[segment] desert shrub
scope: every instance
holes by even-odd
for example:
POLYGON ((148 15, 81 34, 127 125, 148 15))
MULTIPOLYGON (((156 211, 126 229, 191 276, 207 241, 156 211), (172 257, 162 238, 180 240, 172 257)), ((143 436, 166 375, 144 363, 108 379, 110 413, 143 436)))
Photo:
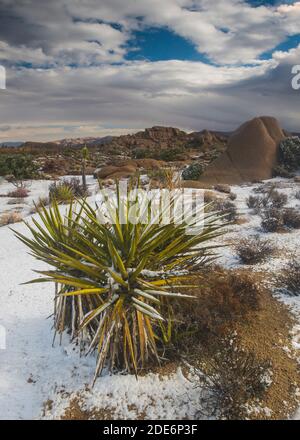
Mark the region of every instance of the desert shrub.
POLYGON ((287 170, 284 166, 280 165, 278 166, 273 168, 272 173, 273 177, 291 178, 295 175, 291 172, 292 171, 287 170))
POLYGON ((149 149, 143 149, 139 148, 141 149, 136 149, 134 153, 134 158, 137 159, 151 158, 152 156, 149 149))
MULTIPOLYGON (((65 330, 69 330, 72 338, 78 338, 82 349, 87 348, 87 352, 98 351, 95 381, 105 365, 112 370, 119 369, 136 373, 150 362, 159 362, 159 347, 163 349, 169 339, 172 311, 172 301, 176 298, 185 299, 187 295, 180 295, 172 290, 172 286, 181 284, 180 293, 187 289, 182 284, 195 260, 204 253, 211 255, 214 246, 203 247, 206 242, 209 246, 212 240, 223 232, 218 217, 205 215, 203 229, 196 235, 188 236, 186 228, 193 225, 172 222, 162 226, 162 214, 159 222, 150 222, 146 192, 143 200, 137 201, 141 194, 139 186, 135 186, 137 197, 130 197, 132 188, 128 188, 127 197, 120 197, 120 187, 116 185, 116 197, 108 194, 96 210, 86 202, 77 209, 71 204, 65 217, 60 214, 58 204, 54 201, 50 211, 43 207, 38 213, 40 220, 40 228, 27 224, 32 235, 31 239, 15 231, 18 237, 30 248, 33 255, 52 266, 52 270, 39 272, 44 277, 36 280, 42 282, 51 281, 59 285, 55 298, 54 329, 60 334, 65 330), (135 222, 130 221, 135 208, 135 222), (164 310, 168 311, 163 319, 164 310)), ((170 202, 172 208, 177 202, 176 198, 170 202)))
POLYGON ((8 197, 17 198, 24 198, 28 197, 29 194, 29 190, 27 188, 23 187, 20 187, 15 190, 8 193, 7 195, 8 197))
POLYGON ((243 263, 251 265, 263 262, 274 252, 274 248, 269 240, 264 240, 257 235, 252 237, 240 240, 235 248, 238 256, 243 263))
POLYGON ((224 219, 229 222, 234 222, 238 220, 238 214, 237 209, 234 203, 227 199, 220 198, 216 198, 212 203, 210 210, 218 212, 221 217, 222 215, 224 219))
POLYGON ((299 200, 300 200, 300 191, 297 191, 295 194, 295 198, 299 200))
POLYGON ((22 221, 22 216, 20 213, 16 212, 8 212, 10 213, 5 213, 0 216, 0 225, 2 226, 16 223, 22 221))
POLYGON ((255 213, 259 213, 263 209, 280 209, 285 206, 288 200, 287 195, 278 191, 273 187, 269 188, 263 196, 255 196, 251 195, 246 199, 246 203, 249 209, 253 209, 255 213))
POLYGON ((262 220, 261 225, 262 229, 266 232, 279 232, 283 229, 284 225, 284 223, 282 213, 280 210, 272 208, 268 208, 263 211, 261 215, 262 215, 262 220))
POLYGON ((252 189, 253 192, 256 193, 260 194, 261 193, 265 193, 267 190, 267 186, 263 184, 260 185, 252 189))
POLYGON ((212 353, 208 353, 208 368, 204 364, 205 373, 198 374, 198 379, 195 385, 201 388, 200 401, 200 410, 198 416, 213 414, 223 419, 243 420, 248 416, 247 409, 248 407, 264 397, 267 390, 270 385, 271 365, 269 361, 258 359, 253 351, 242 349, 235 340, 228 340, 226 339, 219 342, 219 348, 212 353))
POLYGON ((49 197, 50 201, 54 200, 54 199, 61 203, 67 203, 71 200, 77 197, 82 198, 88 196, 84 188, 79 179, 75 178, 71 178, 70 180, 65 179, 61 181, 57 182, 53 182, 49 187, 49 197))
POLYGON ((252 209, 256 211, 256 212, 259 211, 259 210, 261 206, 261 202, 262 198, 258 196, 255 196, 251 195, 246 199, 246 203, 249 209, 252 209))
POLYGON ((184 159, 184 154, 185 152, 183 148, 177 147, 173 147, 175 148, 170 148, 160 151, 159 155, 159 159, 168 162, 170 162, 184 159))
POLYGON ((277 285, 280 289, 284 289, 290 296, 300 296, 300 263, 298 258, 294 257, 289 261, 279 274, 276 279, 277 285))
POLYGON ((14 154, 16 155, 0 156, 0 175, 9 175, 13 176, 15 180, 20 180, 33 179, 38 176, 38 167, 36 163, 35 163, 30 155, 14 154))
POLYGON ((249 314, 260 309, 260 291, 258 287, 251 277, 246 274, 227 271, 217 269, 210 272, 206 271, 203 275, 191 279, 190 283, 196 286, 186 292, 193 295, 197 298, 183 303, 176 300, 174 307, 174 316, 175 320, 174 329, 174 344, 181 352, 183 351, 190 355, 199 343, 205 346, 211 346, 211 339, 216 337, 219 340, 231 326, 235 322, 241 319, 246 319, 249 314))
POLYGON ((288 200, 288 199, 287 195, 276 190, 272 189, 271 189, 269 193, 263 198, 263 202, 262 202, 264 207, 269 206, 273 208, 277 208, 279 209, 283 207, 284 207, 288 200))
POLYGON ((200 163, 195 162, 188 166, 187 168, 183 170, 182 175, 183 180, 198 180, 203 173, 204 169, 204 166, 200 163))
POLYGON ((285 208, 282 213, 283 223, 286 227, 294 229, 299 229, 300 227, 300 212, 295 208, 285 208))
POLYGON ((235 201, 237 198, 237 194, 230 192, 229 197, 229 198, 231 201, 235 201))
POLYGON ((285 139, 280 143, 279 150, 279 159, 280 163, 285 169, 289 171, 293 171, 297 170, 300 166, 300 137, 291 137, 286 139, 285 139))

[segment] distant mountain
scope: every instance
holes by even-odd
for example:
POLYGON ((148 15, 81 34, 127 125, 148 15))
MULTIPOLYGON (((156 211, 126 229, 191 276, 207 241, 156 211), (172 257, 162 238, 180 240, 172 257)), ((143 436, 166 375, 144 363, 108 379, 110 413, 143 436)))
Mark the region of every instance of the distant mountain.
POLYGON ((81 147, 85 145, 89 146, 93 146, 100 145, 110 142, 112 138, 112 136, 107 136, 105 137, 96 137, 74 138, 67 138, 55 141, 52 143, 63 147, 81 147))
POLYGON ((16 148, 21 146, 24 142, 1 142, 0 145, 0 147, 11 147, 16 148))

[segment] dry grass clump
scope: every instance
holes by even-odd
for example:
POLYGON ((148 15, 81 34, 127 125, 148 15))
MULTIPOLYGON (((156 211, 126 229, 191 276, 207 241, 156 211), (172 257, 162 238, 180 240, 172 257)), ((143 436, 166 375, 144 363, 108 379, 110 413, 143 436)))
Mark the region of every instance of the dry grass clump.
POLYGON ((223 214, 225 219, 230 222, 234 222, 238 220, 238 213, 235 204, 228 200, 223 200, 219 199, 215 204, 216 206, 216 210, 223 214))
POLYGON ((300 261, 295 257, 291 259, 281 271, 276 280, 277 287, 284 290, 288 295, 293 296, 300 296, 300 261))
POLYGON ((27 188, 23 187, 18 187, 17 189, 12 191, 7 194, 8 197, 15 198, 24 198, 28 197, 29 193, 29 190, 27 188))
POLYGON ((220 418, 230 420, 244 420, 248 415, 248 405, 258 400, 263 399, 267 390, 270 385, 271 363, 268 361, 259 360, 253 351, 246 350, 242 348, 232 339, 220 340, 219 349, 209 354, 209 362, 205 366, 206 370, 205 374, 198 373, 197 385, 201 388, 200 401, 201 412, 199 410, 199 415, 211 414, 216 415, 220 418))
POLYGON ((3 226, 16 223, 22 221, 22 215, 19 213, 15 211, 13 212, 5 213, 0 216, 0 226, 3 226))
POLYGON ((286 208, 282 210, 273 208, 268 208, 261 212, 262 220, 261 225, 263 230, 267 232, 281 232, 285 231, 289 229, 300 229, 300 212, 295 208, 286 208))
POLYGON ((232 419, 246 418, 247 403, 263 397, 268 384, 267 380, 270 363, 256 358, 255 352, 241 347, 237 342, 227 336, 232 333, 237 323, 243 322, 260 311, 261 297, 261 292, 253 278, 246 273, 226 271, 221 269, 217 269, 190 281, 195 284, 198 282, 198 288, 189 291, 196 296, 195 300, 178 304, 174 311, 175 330, 174 344, 179 353, 184 353, 187 360, 197 367, 196 371, 206 372, 205 374, 199 373, 195 385, 202 389, 199 398, 201 411, 198 415, 214 414, 221 418, 232 419))
POLYGON ((286 204, 288 200, 287 195, 278 191, 272 187, 266 191, 263 196, 255 196, 251 195, 246 199, 246 203, 249 209, 252 209, 256 214, 260 213, 263 209, 279 209, 283 208, 286 204))
POLYGON ((221 337, 228 326, 235 321, 243 318, 244 320, 249 313, 259 310, 260 304, 260 290, 254 281, 246 274, 241 273, 227 272, 221 269, 216 271, 214 269, 203 277, 193 277, 190 284, 195 284, 199 286, 190 290, 187 292, 196 297, 194 300, 188 300, 183 303, 177 302, 174 310, 175 322, 175 336, 177 348, 184 351, 193 352, 195 348, 200 342, 205 345, 210 343, 210 338, 216 336, 221 337))
POLYGON ((284 229, 284 224, 283 220, 282 213, 281 211, 273 208, 269 208, 269 209, 264 210, 262 214, 262 220, 261 225, 262 229, 266 232, 282 232, 284 229))
POLYGON ((295 229, 299 229, 300 227, 300 213, 297 209, 293 208, 285 208, 282 213, 283 221, 284 225, 288 228, 295 229))
POLYGON ((239 241, 235 248, 238 255, 242 263, 251 265, 260 263, 265 261, 274 252, 274 248, 272 244, 269 240, 261 239, 258 234, 254 236, 250 237, 239 241))

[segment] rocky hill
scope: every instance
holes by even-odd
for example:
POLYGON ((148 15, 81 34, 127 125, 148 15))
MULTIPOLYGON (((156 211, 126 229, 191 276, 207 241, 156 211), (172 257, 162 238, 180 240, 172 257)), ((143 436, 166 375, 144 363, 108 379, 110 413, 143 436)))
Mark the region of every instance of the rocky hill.
POLYGON ((225 137, 206 130, 199 132, 187 133, 177 128, 169 127, 155 126, 133 134, 114 137, 104 145, 99 146, 102 151, 110 151, 116 154, 126 154, 135 156, 153 157, 163 150, 168 150, 173 151, 175 150, 184 152, 190 150, 204 151, 213 148, 221 149, 225 148, 227 141, 225 137))

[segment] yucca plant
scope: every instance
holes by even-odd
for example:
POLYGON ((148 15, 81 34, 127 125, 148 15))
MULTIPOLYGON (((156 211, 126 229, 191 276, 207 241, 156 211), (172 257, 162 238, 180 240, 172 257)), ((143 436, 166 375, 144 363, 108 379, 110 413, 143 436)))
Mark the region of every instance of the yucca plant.
MULTIPOLYGON (((103 197, 100 206, 94 208, 85 201, 79 202, 76 207, 71 203, 66 216, 62 216, 56 200, 48 211, 45 207, 37 212, 41 221, 33 220, 33 225, 26 223, 33 237, 28 237, 16 232, 19 239, 31 249, 31 254, 52 266, 53 270, 37 271, 42 276, 31 283, 53 281, 56 285, 55 310, 55 329, 60 335, 66 330, 70 331, 73 338, 79 338, 87 353, 94 351, 98 352, 95 380, 106 364, 111 369, 124 369, 135 374, 151 360, 160 361, 160 349, 169 339, 171 334, 172 298, 188 298, 181 292, 188 286, 189 273, 196 261, 213 260, 216 246, 211 244, 212 239, 223 233, 223 226, 218 215, 204 212, 204 225, 197 234, 187 235, 187 226, 194 227, 196 222, 192 216, 184 222, 164 222, 165 209, 151 215, 146 196, 140 197, 139 187, 128 188, 125 198, 120 193, 120 188, 117 183, 115 197, 103 197)), ((172 196, 170 206, 175 210, 178 197, 172 196)))
POLYGON ((54 200, 62 204, 67 204, 75 198, 74 192, 71 186, 69 185, 65 182, 62 181, 58 183, 54 182, 54 183, 50 185, 49 192, 49 197, 52 202, 54 200))

